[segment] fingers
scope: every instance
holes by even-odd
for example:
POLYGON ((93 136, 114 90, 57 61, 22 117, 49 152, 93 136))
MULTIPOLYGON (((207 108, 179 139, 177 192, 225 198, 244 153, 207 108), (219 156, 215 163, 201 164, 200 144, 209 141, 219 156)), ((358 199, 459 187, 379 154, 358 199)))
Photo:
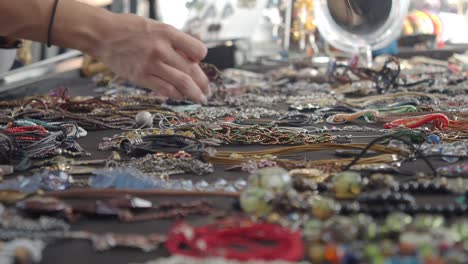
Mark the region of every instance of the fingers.
POLYGON ((173 51, 168 51, 169 55, 165 63, 173 67, 182 71, 192 77, 192 78, 205 95, 208 95, 209 89, 209 82, 208 78, 204 72, 203 72, 198 64, 187 60, 183 53, 179 51, 175 51, 171 50, 173 51))
POLYGON ((171 98, 177 100, 183 100, 185 99, 183 95, 172 85, 164 80, 156 76, 150 75, 148 75, 141 79, 141 84, 146 88, 150 89, 154 91, 159 95, 171 98))
POLYGON ((174 28, 170 28, 168 35, 174 48, 181 51, 188 56, 189 59, 197 63, 206 57, 207 53, 207 49, 205 45, 199 40, 187 34, 177 30, 174 28))
POLYGON ((161 78, 168 83, 169 83, 185 98, 187 98, 195 102, 203 104, 207 104, 207 98, 199 87, 191 77, 185 73, 173 67, 163 63, 160 61, 155 63, 154 68, 154 72, 158 74, 159 78, 161 78))
POLYGON ((205 73, 203 71, 198 64, 196 64, 193 70, 194 71, 193 76, 197 76, 195 77, 196 79, 194 80, 198 83, 202 83, 199 86, 202 91, 205 95, 209 95, 209 80, 205 73))

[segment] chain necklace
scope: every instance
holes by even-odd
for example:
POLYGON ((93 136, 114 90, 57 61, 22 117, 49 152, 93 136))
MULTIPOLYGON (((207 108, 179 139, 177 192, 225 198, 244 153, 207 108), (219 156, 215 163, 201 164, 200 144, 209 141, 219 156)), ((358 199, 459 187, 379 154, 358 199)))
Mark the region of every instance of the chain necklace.
POLYGON ((161 154, 149 154, 143 158, 133 159, 129 161, 108 163, 107 167, 116 167, 137 168, 146 173, 158 175, 169 172, 179 172, 171 174, 180 174, 185 173, 194 174, 200 176, 209 174, 214 171, 212 164, 203 162, 194 158, 189 154, 182 151, 173 155, 161 154))

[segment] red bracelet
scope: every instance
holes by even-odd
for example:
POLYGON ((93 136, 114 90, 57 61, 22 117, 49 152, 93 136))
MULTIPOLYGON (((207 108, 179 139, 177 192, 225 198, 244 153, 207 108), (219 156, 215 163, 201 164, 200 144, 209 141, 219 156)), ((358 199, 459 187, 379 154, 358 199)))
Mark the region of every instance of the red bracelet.
POLYGON ((200 227, 194 227, 186 223, 179 223, 170 232, 167 239, 166 246, 171 254, 178 254, 193 257, 219 257, 244 261, 247 260, 262 260, 269 261, 273 260, 296 261, 302 260, 304 256, 304 245, 299 232, 291 231, 281 226, 267 223, 251 223, 247 226, 226 226, 225 224, 200 227))
POLYGON ((440 129, 446 128, 449 125, 450 121, 446 115, 438 113, 430 114, 422 116, 414 117, 399 119, 393 121, 389 123, 384 124, 384 129, 389 129, 396 128, 402 126, 408 128, 414 129, 429 123, 433 123, 433 127, 440 129))
POLYGON ((48 133, 48 132, 44 127, 40 126, 24 126, 20 127, 17 127, 7 128, 3 131, 8 134, 12 134, 28 132, 33 132, 48 133))

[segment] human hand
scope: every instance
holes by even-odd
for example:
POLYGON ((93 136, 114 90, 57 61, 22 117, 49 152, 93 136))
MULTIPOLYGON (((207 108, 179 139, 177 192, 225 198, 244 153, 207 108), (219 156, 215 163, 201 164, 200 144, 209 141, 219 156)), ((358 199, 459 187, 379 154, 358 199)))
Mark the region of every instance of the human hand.
POLYGON ((92 55, 108 66, 115 73, 143 87, 154 90, 159 95, 178 100, 188 99, 198 103, 206 104, 209 91, 209 82, 198 63, 207 55, 207 49, 202 42, 163 23, 128 14, 115 14, 113 20, 116 25, 113 30, 96 48, 92 55))

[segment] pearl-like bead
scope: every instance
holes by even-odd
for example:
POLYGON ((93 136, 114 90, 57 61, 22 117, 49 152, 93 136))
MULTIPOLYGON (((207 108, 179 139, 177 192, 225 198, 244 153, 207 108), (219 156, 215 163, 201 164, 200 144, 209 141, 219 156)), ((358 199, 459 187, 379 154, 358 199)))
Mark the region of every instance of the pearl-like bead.
POLYGON ((138 127, 152 127, 153 125, 153 117, 151 113, 147 111, 140 111, 135 117, 135 121, 138 127))
POLYGON ((267 189, 276 192, 284 192, 292 188, 292 180, 290 174, 285 169, 277 167, 273 167, 271 168, 266 168, 260 169, 251 175, 249 179, 249 183, 254 186, 267 189))
POLYGON ((360 174, 356 172, 350 171, 347 171, 336 174, 333 179, 333 183, 335 194, 338 199, 347 199, 354 198, 361 193, 362 183, 362 179, 360 174))
POLYGON ((272 197, 273 199, 273 194, 266 190, 253 187, 255 188, 249 188, 242 193, 240 197, 240 203, 241 207, 246 213, 251 214, 258 216, 265 216, 269 214, 272 210, 272 206, 268 202, 272 197))

